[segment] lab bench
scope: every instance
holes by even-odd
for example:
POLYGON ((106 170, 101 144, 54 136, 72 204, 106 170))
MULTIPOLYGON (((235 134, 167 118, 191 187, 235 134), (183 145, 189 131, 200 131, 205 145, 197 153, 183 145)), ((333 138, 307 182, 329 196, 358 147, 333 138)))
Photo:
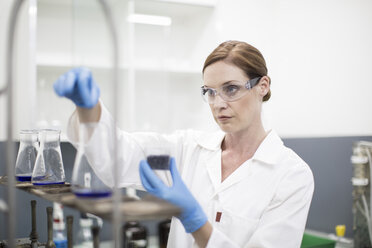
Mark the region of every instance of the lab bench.
POLYGON ((314 230, 308 229, 306 229, 305 232, 307 234, 327 239, 336 241, 336 243, 335 248, 353 248, 353 240, 348 238, 342 237, 338 237, 334 234, 330 233, 326 233, 314 230))

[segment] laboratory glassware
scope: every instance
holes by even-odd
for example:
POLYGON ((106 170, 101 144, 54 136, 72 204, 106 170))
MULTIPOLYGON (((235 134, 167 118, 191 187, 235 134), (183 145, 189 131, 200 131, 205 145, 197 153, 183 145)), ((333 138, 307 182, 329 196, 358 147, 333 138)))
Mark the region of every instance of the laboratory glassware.
POLYGON ((92 248, 93 246, 93 239, 91 229, 93 226, 93 220, 88 217, 86 213, 82 213, 80 214, 80 218, 79 225, 80 223, 80 228, 77 235, 75 248, 92 248))
MULTIPOLYGON (((112 192, 111 188, 101 181, 94 169, 91 165, 91 161, 89 159, 93 159, 94 154, 87 155, 87 144, 90 138, 93 134, 97 124, 93 123, 81 123, 79 127, 79 141, 73 170, 72 179, 72 190, 76 196, 80 197, 91 198, 98 198, 107 197, 111 196, 112 192)), ((105 135, 97 132, 93 135, 105 135)))
POLYGON ((60 130, 48 129, 43 129, 39 131, 39 137, 40 145, 37 156, 34 169, 32 175, 32 183, 35 185, 65 184, 65 175, 62 158, 60 147, 60 130))
POLYGON ((34 167, 38 150, 38 130, 20 130, 20 144, 18 153, 16 161, 15 172, 16 179, 19 181, 31 181, 32 174, 34 167))
POLYGON ((124 225, 123 230, 123 240, 124 242, 123 247, 126 248, 138 247, 139 248, 146 248, 148 244, 147 239, 147 231, 146 227, 142 226, 138 221, 129 221, 124 225))
POLYGON ((65 232, 65 227, 63 209, 63 205, 59 203, 55 202, 53 204, 53 240, 56 246, 56 248, 67 248, 67 238, 65 232))
POLYGON ((151 168, 158 177, 163 181, 165 185, 170 186, 172 185, 172 179, 169 168, 170 168, 170 160, 171 156, 170 152, 170 148, 169 146, 165 144, 160 144, 162 145, 151 145, 146 147, 145 150, 146 159, 151 168))

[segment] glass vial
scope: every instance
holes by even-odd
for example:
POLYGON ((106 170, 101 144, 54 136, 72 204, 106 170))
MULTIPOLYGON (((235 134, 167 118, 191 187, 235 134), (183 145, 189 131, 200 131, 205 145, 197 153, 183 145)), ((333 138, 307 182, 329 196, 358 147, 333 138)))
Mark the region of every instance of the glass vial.
POLYGON ((172 179, 169 168, 170 168, 170 159, 171 157, 170 152, 170 148, 165 144, 157 146, 149 146, 145 148, 145 154, 147 162, 150 166, 155 174, 162 180, 164 184, 168 186, 172 186, 172 179))

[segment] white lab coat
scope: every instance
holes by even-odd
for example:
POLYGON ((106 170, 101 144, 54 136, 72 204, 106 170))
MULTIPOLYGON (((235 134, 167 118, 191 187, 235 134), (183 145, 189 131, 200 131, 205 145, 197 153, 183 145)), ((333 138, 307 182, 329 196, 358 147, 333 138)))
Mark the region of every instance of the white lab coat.
MULTIPOLYGON (((221 143, 224 137, 224 132, 205 133, 189 130, 176 132, 170 135, 162 135, 154 133, 129 133, 118 130, 118 145, 120 169, 119 187, 134 187, 138 189, 143 189, 139 176, 139 161, 144 158, 144 150, 147 145, 170 145, 181 175, 185 183, 202 207, 213 227, 213 231, 207 247, 214 248, 240 247, 249 248, 257 247, 272 248, 296 248, 300 247, 314 188, 314 182, 312 172, 306 163, 290 149, 284 146, 282 141, 274 131, 270 131, 252 158, 246 161, 227 178, 221 183, 221 143), (216 221, 216 212, 222 212, 220 222, 216 221)), ((109 113, 102 104, 102 113, 101 118, 87 146, 86 151, 93 161, 92 165, 97 173, 106 184, 112 185, 113 179, 111 171, 113 148, 113 141, 112 130, 115 126, 109 113)), ((167 247, 174 248, 182 248, 197 247, 191 234, 186 233, 181 223, 177 218, 173 218, 167 247)), ((72 143, 76 145, 78 121, 76 112, 70 117, 68 132, 68 137, 72 143)))

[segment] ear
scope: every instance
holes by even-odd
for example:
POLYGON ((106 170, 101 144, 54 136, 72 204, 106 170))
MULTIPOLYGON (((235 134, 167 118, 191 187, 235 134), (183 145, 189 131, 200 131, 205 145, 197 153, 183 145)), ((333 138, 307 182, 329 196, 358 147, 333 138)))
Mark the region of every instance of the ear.
POLYGON ((259 93, 259 94, 262 98, 269 92, 270 88, 270 80, 268 76, 263 76, 260 80, 257 86, 259 93))

